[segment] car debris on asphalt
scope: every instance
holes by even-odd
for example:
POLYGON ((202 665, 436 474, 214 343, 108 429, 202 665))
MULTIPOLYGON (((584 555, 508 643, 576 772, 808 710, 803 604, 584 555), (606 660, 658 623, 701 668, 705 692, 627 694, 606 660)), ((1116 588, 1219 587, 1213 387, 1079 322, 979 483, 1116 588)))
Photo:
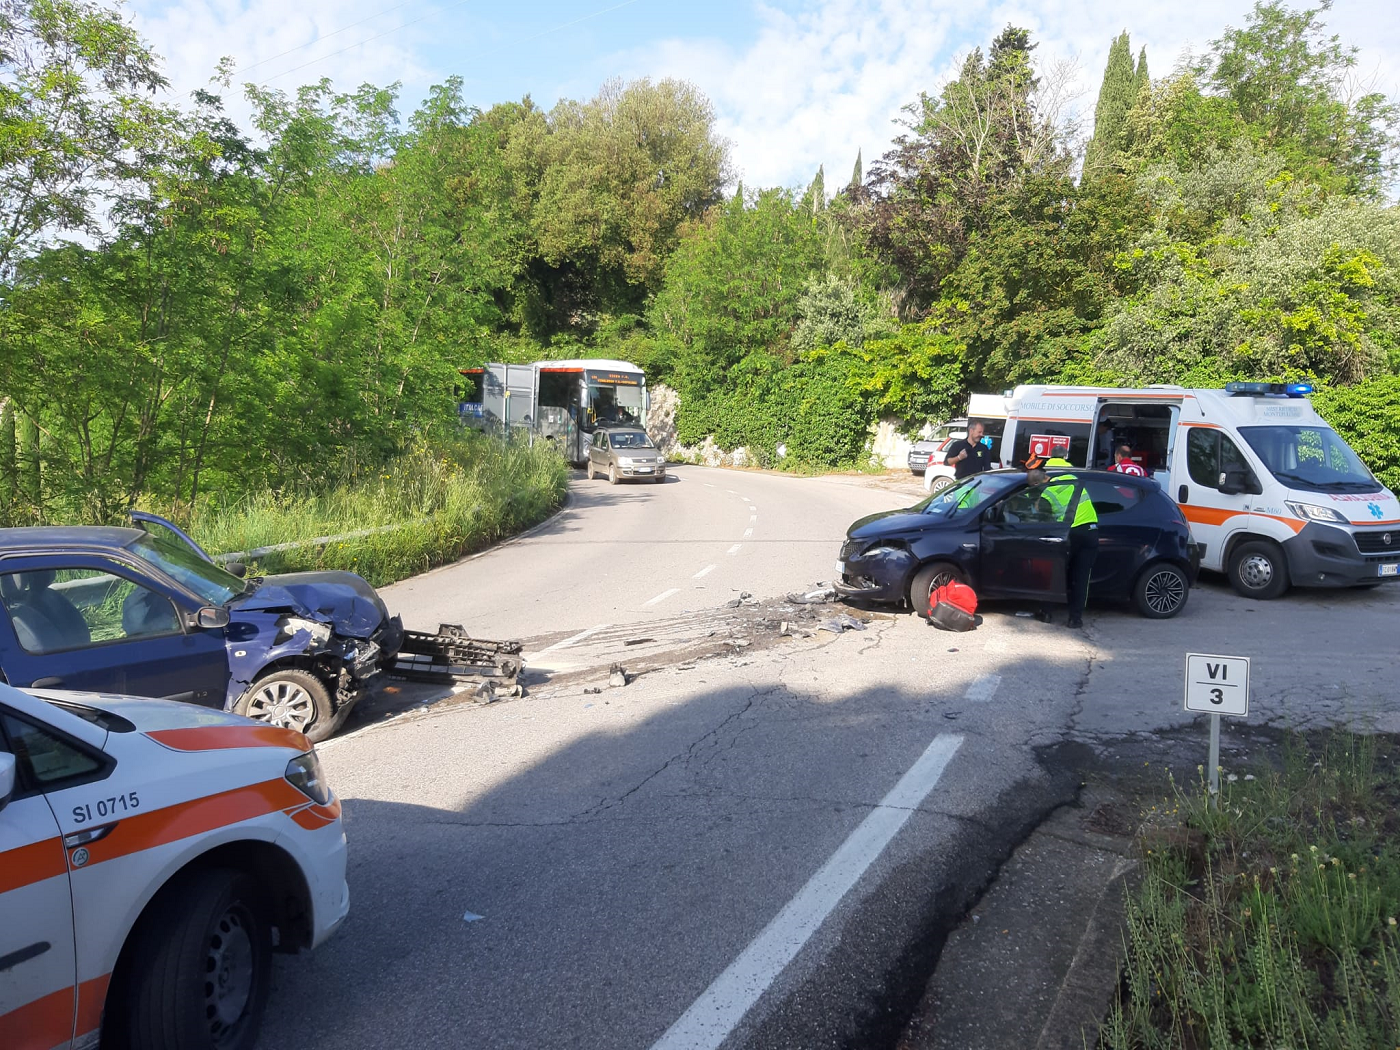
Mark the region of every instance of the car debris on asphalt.
POLYGON ((864 631, 867 626, 865 622, 847 614, 843 614, 832 619, 825 621, 818 626, 818 630, 825 630, 835 634, 841 634, 848 630, 859 631, 864 631))
POLYGON ((622 665, 615 663, 611 665, 609 674, 608 685, 613 688, 624 687, 630 683, 631 679, 625 670, 622 665))

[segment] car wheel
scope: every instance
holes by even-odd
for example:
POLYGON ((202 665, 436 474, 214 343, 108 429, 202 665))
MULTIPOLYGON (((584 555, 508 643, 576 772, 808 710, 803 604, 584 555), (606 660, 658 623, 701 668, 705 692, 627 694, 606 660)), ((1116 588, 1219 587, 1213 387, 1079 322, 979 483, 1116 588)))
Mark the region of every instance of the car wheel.
POLYGON ((1132 596, 1135 606, 1143 617, 1155 619, 1166 619, 1176 616, 1186 603, 1189 592, 1189 582, 1184 571, 1169 563, 1157 563, 1147 567, 1138 577, 1134 584, 1132 596))
POLYGON ((143 1050, 252 1050, 269 992, 271 965, 271 924, 264 897, 254 878, 233 869, 216 868, 195 871, 164 889, 159 908, 150 909, 128 955, 115 1013, 125 1045, 143 1050))
POLYGON ((256 681, 237 703, 235 710, 240 714, 273 725, 304 733, 313 743, 323 739, 329 732, 334 712, 326 685, 309 672, 293 669, 277 670, 256 681))
POLYGON ((910 586, 909 601, 915 614, 923 616, 929 613, 929 599, 933 590, 950 582, 966 582, 966 576, 955 564, 947 562, 935 562, 921 568, 915 575, 910 586))
POLYGON ((610 484, 615 485, 618 483, 618 476, 616 466, 615 464, 610 464, 608 471, 608 480, 610 484))
POLYGON ((595 476, 592 462, 590 457, 585 466, 586 478, 590 481, 594 480, 595 476))
POLYGON ((954 479, 950 478, 945 475, 939 475, 932 478, 926 487, 930 494, 936 494, 946 489, 955 483, 954 479))
POLYGON ((1238 593, 1246 597, 1264 600, 1278 598, 1289 588, 1287 569, 1282 550, 1275 544, 1265 541, 1248 541, 1238 545, 1231 554, 1228 569, 1230 583, 1238 593))

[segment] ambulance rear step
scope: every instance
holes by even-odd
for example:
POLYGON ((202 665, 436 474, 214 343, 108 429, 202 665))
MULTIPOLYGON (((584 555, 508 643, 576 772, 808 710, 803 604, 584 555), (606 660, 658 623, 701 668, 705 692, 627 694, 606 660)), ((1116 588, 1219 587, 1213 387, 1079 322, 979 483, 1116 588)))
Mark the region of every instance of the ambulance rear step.
POLYGON ((461 625, 441 624, 437 633, 406 630, 395 662, 387 671, 389 678, 438 684, 479 683, 478 696, 483 699, 524 695, 518 679, 524 665, 521 642, 493 641, 470 637, 461 625))

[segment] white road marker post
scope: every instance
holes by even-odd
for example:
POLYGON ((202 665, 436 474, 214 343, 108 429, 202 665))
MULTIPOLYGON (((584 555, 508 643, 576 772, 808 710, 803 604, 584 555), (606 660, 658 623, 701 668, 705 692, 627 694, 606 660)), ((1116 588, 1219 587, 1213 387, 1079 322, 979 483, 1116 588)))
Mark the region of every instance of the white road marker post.
POLYGON ((1247 717, 1249 701, 1250 658, 1187 653, 1184 710, 1211 715, 1208 761, 1209 765, 1208 788, 1213 801, 1218 808, 1220 785, 1220 719, 1222 715, 1247 717))

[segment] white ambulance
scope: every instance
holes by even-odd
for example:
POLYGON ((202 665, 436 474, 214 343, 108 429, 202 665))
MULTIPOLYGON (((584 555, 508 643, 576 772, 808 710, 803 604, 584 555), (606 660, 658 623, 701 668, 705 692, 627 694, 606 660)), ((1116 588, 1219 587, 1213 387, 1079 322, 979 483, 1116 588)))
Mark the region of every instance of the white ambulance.
POLYGON ((138 1050, 247 1050, 253 1045, 268 992, 272 952, 314 947, 334 931, 347 914, 346 849, 338 802, 323 779, 316 754, 302 734, 183 703, 71 693, 22 692, 0 684, 0 1047, 11 1050, 114 1046, 138 1050))
POLYGON ((1307 384, 1229 383, 1223 390, 1157 386, 1137 390, 1064 386, 1020 386, 1005 398, 1006 418, 1000 458, 1007 467, 1024 464, 1029 456, 1062 457, 1077 467, 1112 467, 1114 446, 1128 444, 1132 458, 1182 507, 1200 551, 1202 567, 1226 573, 1238 593, 1255 598, 1276 598, 1290 587, 1372 586, 1400 579, 1400 503, 1312 407, 1307 384))

